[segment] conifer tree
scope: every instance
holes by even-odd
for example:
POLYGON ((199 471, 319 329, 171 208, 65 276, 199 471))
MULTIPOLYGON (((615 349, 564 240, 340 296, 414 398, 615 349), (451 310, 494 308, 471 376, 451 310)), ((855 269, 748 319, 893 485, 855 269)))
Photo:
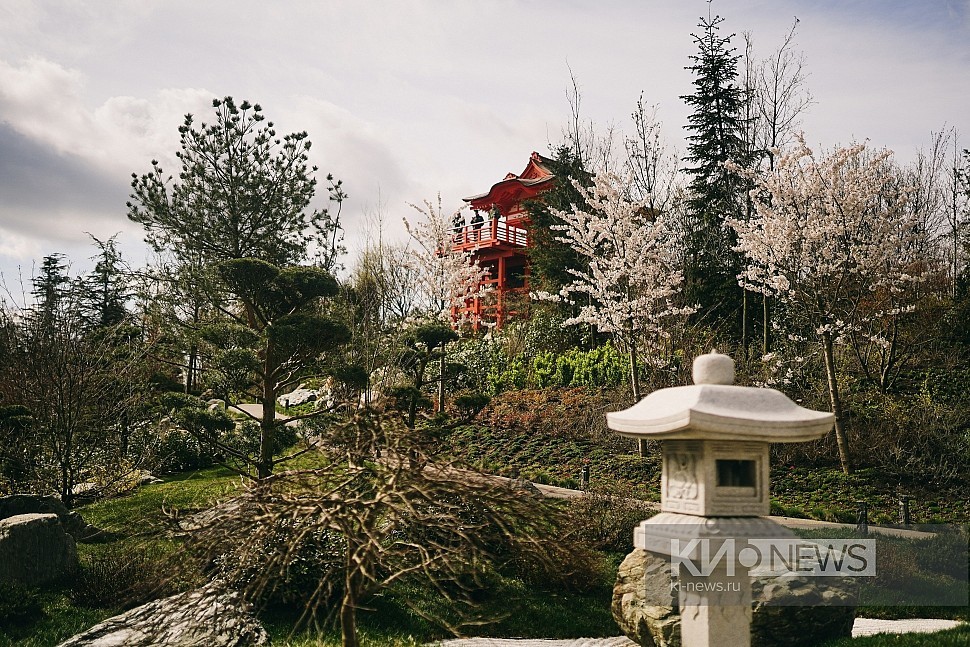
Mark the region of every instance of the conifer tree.
POLYGON ((32 278, 33 289, 31 294, 34 298, 33 316, 43 322, 50 323, 63 298, 70 288, 70 281, 67 271, 67 265, 64 261, 64 254, 54 253, 43 257, 39 275, 32 278))
POLYGON ((79 297, 83 318, 90 326, 104 328, 123 323, 128 317, 126 302, 129 296, 128 272, 121 254, 117 247, 116 235, 104 241, 91 236, 99 251, 93 259, 96 263, 92 272, 80 280, 79 287, 80 293, 79 297))
POLYGON ((749 97, 737 81, 739 56, 731 46, 732 35, 722 36, 719 29, 724 18, 709 15, 700 19, 701 34, 691 34, 698 48, 687 69, 694 73, 694 93, 680 97, 694 110, 688 118, 688 150, 684 159, 690 165, 684 170, 693 177, 688 188, 687 210, 692 222, 685 241, 685 297, 688 304, 698 303, 702 308, 700 313, 708 322, 733 332, 739 329, 742 294, 735 278, 740 268, 738 257, 733 251, 734 236, 725 225, 725 219, 742 217, 745 209, 746 184, 744 180, 723 167, 728 160, 747 166, 749 155, 745 137, 744 106, 749 97))

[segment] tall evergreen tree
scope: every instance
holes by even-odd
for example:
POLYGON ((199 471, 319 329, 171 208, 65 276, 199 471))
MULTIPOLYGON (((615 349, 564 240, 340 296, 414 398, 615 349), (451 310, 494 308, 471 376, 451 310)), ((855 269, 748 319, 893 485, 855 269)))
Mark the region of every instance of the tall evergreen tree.
POLYGON ((746 187, 744 181, 724 168, 724 162, 730 160, 743 165, 748 165, 750 155, 745 136, 745 105, 749 98, 737 81, 739 56, 731 46, 732 35, 722 36, 719 29, 724 18, 709 15, 700 19, 701 34, 691 34, 699 51, 690 57, 692 65, 685 67, 695 74, 693 93, 681 97, 693 110, 688 119, 688 150, 684 159, 690 165, 684 170, 692 176, 686 208, 692 220, 686 238, 685 297, 688 303, 701 305, 700 317, 735 336, 740 329, 742 294, 736 278, 740 268, 738 256, 733 250, 734 236, 725 225, 725 218, 742 218, 746 209, 746 187))
POLYGON ((92 236, 93 240, 99 251, 93 259, 96 261, 93 271, 82 279, 79 286, 80 292, 79 298, 84 320, 92 327, 104 328, 123 323, 128 317, 126 302, 130 294, 128 283, 128 272, 114 236, 104 241, 92 236))
POLYGON ((43 257, 39 275, 32 278, 33 289, 31 293, 34 299, 33 315, 42 321, 50 322, 57 310, 63 298, 70 288, 70 281, 67 271, 67 265, 64 261, 64 254, 54 253, 43 257))
MULTIPOLYGON (((306 131, 279 136, 258 105, 226 98, 213 100, 216 122, 197 126, 190 114, 179 129, 181 149, 176 154, 182 165, 177 179, 167 177, 156 160, 148 174, 132 176, 128 217, 146 228, 146 241, 166 260, 155 276, 167 290, 165 317, 176 329, 170 338, 183 343, 166 360, 185 370, 186 392, 196 391, 197 371, 210 359, 214 370, 225 377, 214 385, 224 390, 230 386, 247 393, 253 386, 263 405, 258 455, 254 460, 236 455, 262 478, 272 473, 276 443, 275 401, 280 389, 294 385, 316 364, 318 356, 345 341, 345 330, 313 312, 321 299, 336 293, 336 283, 330 274, 340 245, 337 215, 310 207, 317 187, 316 168, 309 163, 310 143, 306 131), (248 342, 210 335, 213 327, 229 325, 248 342), (201 358, 200 338, 219 349, 212 357, 201 358), (304 266, 316 251, 319 261, 315 267, 304 266)), ((329 197, 338 207, 346 197, 339 181, 328 175, 329 197)), ((193 416, 196 412, 188 399, 177 402, 193 416)))

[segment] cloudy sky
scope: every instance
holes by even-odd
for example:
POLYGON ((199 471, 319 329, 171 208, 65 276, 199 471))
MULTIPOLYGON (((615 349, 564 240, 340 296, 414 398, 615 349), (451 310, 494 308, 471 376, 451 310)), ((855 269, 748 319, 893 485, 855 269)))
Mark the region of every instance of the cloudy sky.
MULTIPOLYGON (((145 256, 140 229, 127 221, 125 205, 131 172, 147 172, 154 157, 174 172, 179 126, 185 112, 210 121, 212 98, 228 95, 260 103, 280 132, 309 131, 316 165, 342 179, 350 198, 344 211, 351 248, 377 212, 383 214, 391 236, 401 236, 400 218, 409 214, 408 204, 441 194, 445 208, 459 207, 461 197, 483 192, 507 172, 521 172, 531 151, 545 152, 560 139, 569 111, 566 95, 572 71, 582 90, 582 116, 600 126, 629 130, 629 115, 642 91, 646 103, 656 105, 669 144, 682 151, 687 111, 679 96, 691 92, 691 74, 683 69, 695 48, 690 35, 708 5, 702 0, 141 0, 0 0, 0 266, 8 285, 20 270, 26 277, 42 255, 62 251, 81 269, 93 252, 87 233, 104 239, 118 232, 125 252, 137 263, 145 256)), ((797 47, 804 52, 814 104, 802 123, 810 142, 825 146, 866 138, 906 160, 927 143, 931 132, 954 126, 970 146, 970 0, 714 0, 714 11, 725 17, 725 33, 751 32, 758 55, 770 54, 798 16, 797 47)))

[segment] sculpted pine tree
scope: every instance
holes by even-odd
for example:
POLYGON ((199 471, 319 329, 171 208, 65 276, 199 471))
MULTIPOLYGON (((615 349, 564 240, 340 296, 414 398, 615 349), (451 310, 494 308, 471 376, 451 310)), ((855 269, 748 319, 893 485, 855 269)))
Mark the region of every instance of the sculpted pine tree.
MULTIPOLYGON (((729 168, 754 182, 754 215, 749 219, 733 219, 728 222, 738 235, 738 249, 747 258, 747 266, 738 277, 743 286, 781 300, 797 324, 816 333, 823 354, 830 400, 835 418, 835 432, 843 472, 851 472, 849 445, 839 388, 835 346, 848 340, 850 333, 858 326, 863 304, 875 294, 901 292, 920 278, 910 272, 920 259, 914 257, 918 229, 912 211, 907 208, 911 191, 898 183, 888 167, 891 151, 869 154, 864 144, 843 147, 818 158, 800 136, 796 146, 786 152, 775 150, 776 164, 772 171, 761 174, 729 164, 729 168)), ((878 312, 865 311, 867 316, 881 316, 878 312)))
MULTIPOLYGON (((269 475, 273 466, 275 398, 280 388, 300 378, 301 372, 317 359, 312 353, 330 349, 346 336, 332 322, 316 315, 314 309, 321 298, 333 295, 337 286, 327 272, 333 264, 337 245, 337 217, 324 210, 310 210, 317 183, 307 157, 311 145, 305 131, 279 137, 271 122, 266 122, 260 106, 227 98, 213 101, 216 123, 197 127, 191 114, 179 129, 181 150, 176 154, 182 165, 177 179, 166 177, 158 162, 153 160, 151 173, 133 177, 128 217, 146 228, 146 240, 167 262, 157 276, 174 280, 168 291, 194 307, 173 321, 189 331, 187 381, 192 381, 200 350, 195 341, 201 336, 218 349, 214 359, 230 382, 238 383, 246 375, 255 376, 255 390, 263 399, 259 454, 254 463, 259 477, 269 475), (227 335, 211 335, 213 322, 203 319, 216 309, 229 319, 227 335), (324 260, 324 268, 299 267, 316 250, 324 260), (232 358, 236 364, 231 368, 225 364, 232 358)), ((330 198, 339 207, 346 197, 339 182, 328 175, 330 198)))
MULTIPOLYGON (((322 354, 334 349, 349 338, 349 332, 345 326, 320 313, 318 306, 321 299, 337 294, 337 282, 328 272, 316 267, 294 266, 281 269, 267 262, 255 259, 234 259, 218 264, 218 271, 229 291, 216 304, 229 318, 229 322, 213 324, 202 328, 202 337, 219 349, 213 361, 228 381, 227 390, 245 393, 251 384, 257 389, 254 394, 263 402, 258 453, 255 457, 223 443, 218 448, 240 462, 255 467, 257 478, 265 478, 272 474, 274 465, 288 458, 273 458, 280 448, 276 440, 278 429, 275 406, 281 387, 292 383, 322 354)), ((315 415, 292 416, 291 420, 315 415)))

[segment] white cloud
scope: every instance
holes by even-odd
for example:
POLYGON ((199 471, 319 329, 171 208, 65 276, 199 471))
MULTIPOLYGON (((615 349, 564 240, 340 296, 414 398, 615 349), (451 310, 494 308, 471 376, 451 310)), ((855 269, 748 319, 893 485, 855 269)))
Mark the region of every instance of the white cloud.
POLYGON ((22 235, 14 231, 0 228, 0 255, 20 260, 27 260, 37 258, 42 255, 42 251, 36 239, 22 235))

